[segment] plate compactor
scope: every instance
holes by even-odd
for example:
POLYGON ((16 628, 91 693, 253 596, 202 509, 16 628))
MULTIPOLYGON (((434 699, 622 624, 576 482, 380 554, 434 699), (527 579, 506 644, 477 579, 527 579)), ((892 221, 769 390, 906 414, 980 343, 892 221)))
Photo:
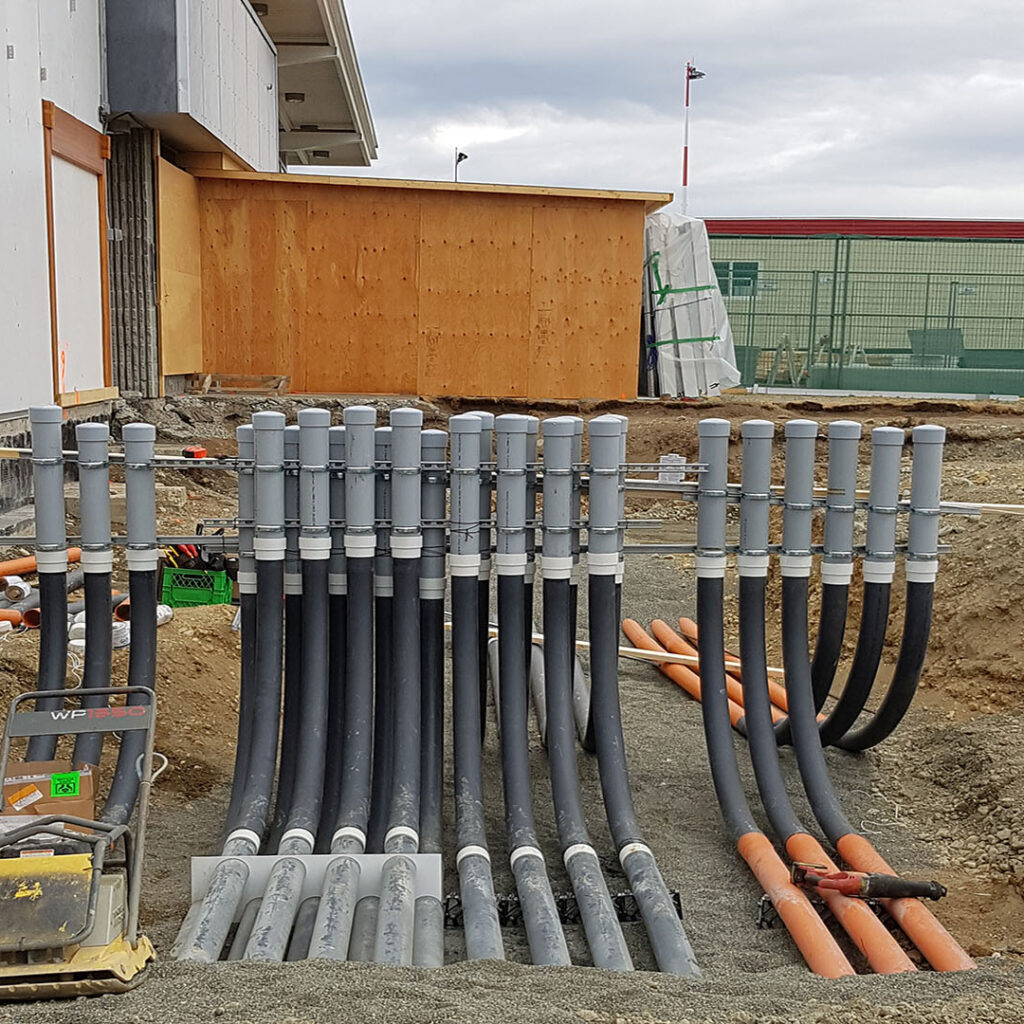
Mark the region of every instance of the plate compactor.
MULTIPOLYGON (((26 693, 15 698, 8 713, 0 753, 0 781, 9 780, 8 765, 13 741, 96 732, 145 731, 145 750, 133 769, 139 774, 138 814, 134 834, 126 824, 113 824, 60 813, 39 814, 22 817, 0 816, 0 1001, 39 999, 122 992, 137 986, 154 954, 152 942, 138 932, 141 869, 151 782, 156 708, 154 691, 146 687, 129 686, 26 693), (83 697, 131 696, 134 703, 122 706, 89 707, 83 697)), ((76 795, 81 772, 73 771, 50 778, 51 797, 76 795)), ((31 786, 19 800, 6 796, 4 811, 20 811, 32 797, 31 786)))

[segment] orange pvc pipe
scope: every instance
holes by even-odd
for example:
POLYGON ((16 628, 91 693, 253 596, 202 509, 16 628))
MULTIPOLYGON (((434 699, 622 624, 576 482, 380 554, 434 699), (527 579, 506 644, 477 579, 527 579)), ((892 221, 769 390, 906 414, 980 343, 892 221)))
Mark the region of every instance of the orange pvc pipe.
MULTIPOLYGON (((35 572, 37 568, 36 556, 23 557, 0 562, 0 576, 35 572)), ((81 548, 68 548, 67 555, 69 563, 79 562, 81 555, 81 548)))
POLYGON ((855 971, 803 890, 792 884, 789 872, 767 837, 759 832, 751 832, 740 837, 737 844, 738 851, 748 865, 772 903, 811 970, 822 977, 835 978, 854 975, 855 971))
POLYGON ((131 614, 130 605, 130 600, 126 596, 125 600, 116 605, 113 610, 113 618, 118 621, 130 621, 131 614))
MULTIPOLYGON (((666 623, 662 620, 654 620, 651 625, 652 632, 657 640, 671 653, 682 654, 693 654, 699 656, 697 649, 683 639, 666 623)), ((730 699, 742 710, 743 706, 742 684, 727 672, 725 680, 727 693, 730 699)), ((773 722, 778 721, 785 717, 783 712, 773 706, 771 709, 773 722)), ((735 720, 732 725, 737 725, 735 720)))
MULTIPOLYGON (((774 705, 788 712, 788 700, 785 688, 769 677, 768 682, 770 699, 774 705)), ((697 641, 697 624, 691 619, 682 616, 679 620, 680 629, 685 639, 693 646, 697 641)), ((738 680, 742 679, 740 668, 728 668, 727 672, 738 680)), ((728 660, 739 662, 739 658, 725 649, 725 655, 728 660)))
POLYGON ((4 608, 0 610, 0 621, 6 621, 12 623, 12 625, 20 625, 22 622, 22 613, 16 609, 4 608))
MULTIPOLYGON (((937 971, 955 971, 974 969, 976 964, 923 903, 917 899, 882 899, 882 904, 904 932, 937 971)), ((865 837, 852 833, 838 839, 836 846, 841 857, 855 871, 895 874, 890 866, 865 837)))
MULTIPOLYGON (((701 682, 699 676, 690 669, 682 665, 662 663, 658 666, 661 672, 687 692, 692 697, 699 702, 701 698, 701 682)), ((622 625, 623 631, 635 647, 653 651, 664 652, 665 648, 652 639, 639 623, 631 619, 624 619, 622 625)), ((728 705, 730 720, 733 726, 744 716, 743 708, 730 699, 728 705)))
MULTIPOLYGON (((917 968, 893 936, 865 901, 844 896, 834 891, 825 891, 821 894, 826 904, 877 973, 882 974, 914 972, 917 968)), ((839 870, 815 838, 807 833, 796 833, 788 838, 785 845, 790 858, 795 861, 825 866, 829 872, 839 870)))

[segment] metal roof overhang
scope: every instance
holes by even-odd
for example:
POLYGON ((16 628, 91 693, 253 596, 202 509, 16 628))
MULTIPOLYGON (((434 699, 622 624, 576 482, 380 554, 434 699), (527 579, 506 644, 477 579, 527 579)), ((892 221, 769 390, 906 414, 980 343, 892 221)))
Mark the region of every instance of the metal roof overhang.
POLYGON ((377 140, 342 0, 268 0, 260 20, 276 46, 278 57, 278 96, 281 131, 279 147, 284 161, 291 164, 366 166, 377 156, 377 140))

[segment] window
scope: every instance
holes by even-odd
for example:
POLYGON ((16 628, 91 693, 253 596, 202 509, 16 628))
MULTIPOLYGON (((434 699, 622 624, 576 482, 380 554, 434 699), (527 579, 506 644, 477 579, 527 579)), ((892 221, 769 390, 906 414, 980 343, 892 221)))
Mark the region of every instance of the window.
POLYGON ((748 297, 753 295, 757 288, 759 263, 747 261, 714 261, 713 265, 721 294, 726 297, 748 297))

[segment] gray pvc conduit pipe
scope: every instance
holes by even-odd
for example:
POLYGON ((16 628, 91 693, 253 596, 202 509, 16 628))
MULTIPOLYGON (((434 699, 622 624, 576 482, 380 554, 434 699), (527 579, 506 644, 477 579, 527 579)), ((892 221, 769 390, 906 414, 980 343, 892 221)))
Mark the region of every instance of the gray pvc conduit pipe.
POLYGON ((254 547, 257 581, 257 646, 252 738, 242 798, 221 852, 226 859, 218 865, 199 910, 191 921, 187 918, 178 938, 179 958, 203 963, 218 960, 240 902, 248 876, 248 865, 235 858, 258 854, 267 821, 277 759, 280 720, 283 626, 281 610, 285 545, 284 520, 284 415, 266 410, 254 414, 254 547))
MULTIPOLYGON (((444 734, 444 682, 445 660, 444 648, 446 517, 446 473, 448 434, 439 430, 422 430, 421 435, 421 511, 423 523, 423 548, 419 588, 420 599, 421 721, 420 852, 434 855, 442 852, 444 734)), ((444 943, 444 908, 439 898, 422 895, 416 903, 413 962, 415 966, 436 967, 443 965, 444 943)))
POLYGON ((239 693, 239 715, 235 759, 229 804, 225 819, 226 823, 235 820, 242 799, 250 754, 254 714, 256 647, 256 564, 254 550, 254 432, 251 423, 236 428, 237 451, 239 462, 237 477, 239 528, 239 563, 237 579, 239 590, 241 655, 239 693))
POLYGON ((284 433, 284 487, 285 515, 284 596, 284 685, 280 756, 272 827, 268 841, 270 847, 277 848, 289 814, 296 766, 301 752, 300 722, 303 684, 303 580, 299 555, 299 449, 300 427, 296 424, 286 426, 284 433))
MULTIPOLYGON (((67 640, 67 552, 63 479, 62 430, 63 412, 58 406, 32 406, 29 411, 31 435, 38 584, 41 619, 40 651, 36 689, 40 691, 62 691, 66 684, 67 640)), ((52 760, 56 751, 57 736, 29 738, 26 756, 28 760, 52 760)), ((61 707, 61 698, 39 700, 36 704, 36 710, 51 711, 61 707)))
POLYGON ((482 781, 480 739, 480 704, 481 700, 478 614, 480 561, 481 419, 472 413, 449 418, 451 442, 450 523, 450 571, 452 579, 452 659, 455 823, 456 831, 456 867, 458 871, 467 959, 504 959, 504 951, 487 843, 482 781))
POLYGON ((284 959, 299 909, 306 868, 298 857, 314 852, 324 778, 328 703, 328 563, 331 545, 329 515, 329 442, 330 412, 322 409, 304 409, 299 412, 299 548, 303 586, 302 675, 295 735, 302 754, 295 761, 288 816, 276 853, 283 856, 273 866, 243 958, 276 962, 284 959))
POLYGON ((899 494, 901 452, 904 440, 902 428, 878 427, 872 431, 872 453, 867 523, 866 552, 863 564, 864 579, 861 620, 854 657, 843 691, 825 720, 819 726, 822 745, 827 746, 838 741, 853 724, 863 708, 871 691, 882 656, 888 620, 891 587, 895 566, 895 546, 896 518, 899 494))
POLYGON ((543 661, 545 668, 548 755, 554 808, 562 849, 563 862, 571 882, 595 967, 623 971, 632 970, 633 964, 586 823, 579 786, 572 701, 574 638, 570 631, 570 579, 573 565, 571 529, 573 417, 559 417, 544 420, 543 535, 543 661))
MULTIPOLYGON (((110 687, 112 643, 110 603, 112 564, 108 449, 110 428, 104 423, 81 423, 76 425, 81 513, 81 566, 85 575, 85 651, 82 685, 85 689, 110 687)), ((73 755, 73 764, 99 765, 102 753, 104 733, 80 733, 76 738, 73 755)), ((101 695, 82 699, 81 706, 91 708, 107 706, 109 697, 101 695)))
POLYGON ((365 853, 370 801, 373 718, 373 562, 376 545, 374 439, 375 409, 365 406, 350 406, 344 410, 345 448, 344 505, 347 602, 347 643, 345 668, 343 765, 337 815, 330 838, 330 852, 338 856, 326 868, 317 914, 310 939, 309 957, 337 960, 349 959, 360 880, 360 865, 353 855, 365 853))
MULTIPOLYGON (((132 640, 129 652, 128 685, 155 688, 157 647, 156 630, 158 548, 156 542, 155 473, 153 462, 155 427, 144 422, 124 425, 123 431, 127 542, 126 555, 129 573, 129 598, 132 603, 132 640)), ((138 761, 145 751, 146 733, 136 730, 123 733, 114 773, 101 817, 103 821, 121 825, 128 822, 136 802, 139 784, 138 761)), ((147 698, 142 693, 131 693, 126 700, 129 705, 147 703, 147 698)))
POLYGON ((502 766, 510 866, 515 880, 532 959, 535 964, 569 965, 570 959, 538 842, 532 807, 528 736, 526 667, 523 655, 526 635, 525 600, 527 489, 526 475, 528 418, 518 415, 503 415, 496 418, 497 551, 500 690, 502 766))
POLYGON ((394 608, 394 570, 390 544, 392 509, 392 427, 382 426, 375 429, 375 459, 377 470, 374 483, 377 546, 374 561, 375 680, 374 703, 373 769, 367 851, 382 853, 390 802, 394 752, 394 608))
POLYGON ((700 974, 689 941, 675 910, 650 848, 644 842, 634 810, 625 754, 618 689, 618 638, 620 625, 617 619, 615 579, 619 564, 619 489, 622 422, 616 416, 598 416, 589 422, 591 472, 589 493, 588 568, 589 627, 591 648, 591 709, 603 796, 609 824, 621 863, 641 912, 660 970, 688 978, 700 974))
POLYGON ((486 733, 488 697, 488 651, 490 620, 490 590, 492 559, 492 501, 494 493, 494 415, 484 411, 473 411, 467 414, 477 416, 481 423, 480 468, 481 481, 479 515, 480 526, 478 543, 481 562, 478 572, 478 597, 477 620, 479 635, 478 643, 480 699, 480 737, 481 743, 486 733))
MULTIPOLYGON (((535 629, 534 612, 534 583, 536 572, 536 532, 539 524, 537 520, 537 473, 536 466, 538 454, 539 420, 534 416, 527 416, 526 517, 526 565, 524 577, 524 614, 527 627, 524 652, 525 671, 529 680, 533 670, 533 646, 532 635, 535 629)), ((536 688, 540 698, 540 721, 547 720, 543 708, 543 682, 536 688)), ((540 730, 542 742, 546 743, 546 726, 540 730)))
POLYGON ((578 597, 581 551, 582 482, 582 445, 584 426, 582 418, 572 417, 574 424, 572 443, 572 459, 573 463, 571 513, 571 531, 573 564, 570 577, 570 632, 574 642, 573 705, 577 736, 582 748, 589 753, 595 753, 593 729, 590 720, 590 684, 583 670, 582 663, 575 653, 575 643, 578 627, 578 597))
POLYGON ((923 666, 930 632, 934 583, 938 568, 938 537, 942 458, 946 428, 933 425, 922 425, 913 428, 913 451, 908 546, 906 566, 907 596, 903 636, 895 670, 888 689, 878 709, 867 722, 843 736, 837 744, 849 751, 864 750, 887 738, 903 718, 913 699, 923 666))
POLYGON ((329 617, 329 700, 325 776, 320 825, 317 834, 317 853, 329 852, 331 838, 338 812, 344 765, 344 728, 345 670, 347 639, 347 569, 344 548, 345 510, 345 463, 346 429, 342 424, 329 429, 331 550, 328 565, 329 617))
POLYGON ((411 856, 419 851, 421 744, 420 601, 420 567, 423 543, 421 528, 421 471, 420 467, 422 412, 411 408, 398 408, 390 412, 392 451, 392 527, 390 541, 394 575, 393 693, 394 697, 392 784, 384 845, 384 853, 394 854, 383 865, 374 955, 375 962, 396 965, 412 965, 414 948, 416 868, 411 856))

